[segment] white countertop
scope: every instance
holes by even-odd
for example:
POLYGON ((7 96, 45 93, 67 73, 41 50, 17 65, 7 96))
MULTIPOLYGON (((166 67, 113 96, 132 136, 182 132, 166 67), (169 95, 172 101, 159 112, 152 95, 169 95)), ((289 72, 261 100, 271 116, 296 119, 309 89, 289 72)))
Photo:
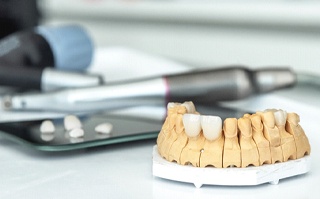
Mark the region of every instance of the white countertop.
MULTIPOLYGON (((311 157, 311 169, 309 173, 303 175, 281 180, 278 185, 264 184, 256 186, 239 187, 213 186, 205 185, 198 189, 193 184, 176 182, 158 178, 152 176, 152 150, 156 140, 141 141, 66 152, 52 152, 46 153, 22 146, 7 140, 0 138, 0 160, 1 164, 0 175, 0 198, 33 198, 79 198, 175 198, 211 198, 215 197, 222 198, 289 198, 316 198, 320 193, 320 156, 316 153, 320 152, 320 137, 318 133, 320 127, 320 123, 317 118, 317 113, 320 109, 311 98, 301 100, 299 94, 297 100, 282 93, 278 95, 273 94, 254 99, 256 104, 251 107, 258 106, 258 103, 263 103, 267 100, 273 103, 282 105, 287 99, 291 104, 284 105, 284 111, 288 107, 300 110, 301 124, 307 134, 312 148, 311 157)), ((291 91, 294 93, 299 91, 291 91)))

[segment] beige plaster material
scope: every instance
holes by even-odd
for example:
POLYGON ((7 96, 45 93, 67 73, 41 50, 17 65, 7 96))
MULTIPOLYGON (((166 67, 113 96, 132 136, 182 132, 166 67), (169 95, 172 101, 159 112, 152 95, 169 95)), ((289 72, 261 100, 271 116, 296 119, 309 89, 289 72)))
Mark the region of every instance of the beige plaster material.
POLYGON ((270 145, 268 140, 264 137, 263 132, 263 126, 260 115, 256 114, 252 114, 254 115, 249 115, 249 117, 251 120, 252 131, 252 135, 253 139, 256 144, 258 150, 259 156, 259 165, 267 164, 271 164, 271 160, 270 145))
POLYGON ((281 114, 281 115, 283 119, 283 123, 276 122, 276 125, 279 130, 281 141, 281 145, 283 156, 283 161, 287 161, 291 159, 297 159, 296 146, 293 135, 292 135, 286 131, 285 126, 287 117, 287 113, 281 110, 273 113, 276 114, 281 114))
POLYGON ((241 166, 242 168, 246 167, 250 165, 259 166, 259 155, 256 143, 254 142, 252 134, 251 120, 248 118, 245 117, 238 119, 239 139, 240 146, 241 150, 241 166))
POLYGON ((285 128, 286 128, 286 131, 293 135, 296 145, 296 152, 297 158, 300 158, 306 155, 309 155, 311 151, 310 145, 307 137, 303 129, 300 125, 299 122, 300 122, 300 118, 298 114, 294 113, 288 113, 287 116, 287 120, 285 128))
POLYGON ((224 168, 236 166, 234 167, 241 167, 241 153, 240 146, 238 140, 238 136, 237 119, 235 118, 226 118, 223 125, 223 130, 225 138, 224 146, 223 159, 223 166, 224 168))
POLYGON ((180 159, 180 163, 184 165, 189 164, 189 163, 196 167, 199 167, 200 165, 200 154, 202 151, 204 144, 205 138, 201 132, 198 137, 188 138, 188 142, 186 146, 183 149, 181 153, 180 159))
MULTIPOLYGON (((222 129, 220 134, 216 134, 217 137, 206 139, 203 133, 202 126, 206 129, 206 135, 211 132, 204 123, 200 124, 201 128, 192 125, 198 125, 198 123, 186 123, 187 122, 195 122, 191 120, 182 120, 188 116, 184 114, 194 114, 198 115, 192 102, 182 104, 178 103, 168 103, 167 116, 159 134, 157 139, 158 151, 162 157, 171 162, 176 162, 183 165, 190 164, 196 167, 205 167, 212 166, 218 168, 236 167, 243 168, 250 166, 260 166, 264 164, 273 164, 303 157, 310 154, 311 150, 308 139, 304 131, 300 125, 300 118, 298 114, 282 112, 276 109, 272 109, 254 114, 246 114, 241 118, 228 118, 224 120, 222 129), (194 127, 195 132, 189 131, 186 135, 185 128, 185 124, 188 124, 187 129, 194 127), (278 114, 285 114, 281 118, 278 114)), ((213 129, 221 129, 221 120, 210 124, 219 126, 212 126, 212 132, 220 132, 213 129)))
POLYGON ((218 168, 222 168, 223 164, 223 159, 224 141, 224 137, 222 133, 218 138, 212 141, 206 139, 204 143, 203 150, 203 151, 200 156, 200 167, 212 166, 218 168))
POLYGON ((184 113, 186 113, 186 109, 182 109, 184 110, 180 110, 179 113, 176 118, 176 135, 178 136, 173 142, 168 153, 168 160, 172 162, 173 161, 174 161, 180 164, 180 157, 182 150, 186 145, 188 141, 188 138, 186 134, 185 133, 184 127, 182 119, 184 113))
POLYGON ((174 129, 177 115, 178 108, 179 104, 175 104, 174 106, 168 107, 167 111, 167 115, 166 119, 164 123, 157 139, 157 143, 159 152, 163 157, 167 159, 167 155, 165 152, 166 148, 172 143, 170 139, 172 135, 172 134, 176 134, 174 129))
POLYGON ((261 114, 263 125, 263 130, 265 138, 269 141, 270 147, 271 159, 271 163, 273 164, 277 162, 283 162, 283 157, 281 145, 281 139, 279 130, 276 126, 275 124, 275 120, 274 115, 272 111, 266 111, 268 112, 259 113, 257 114, 261 114))

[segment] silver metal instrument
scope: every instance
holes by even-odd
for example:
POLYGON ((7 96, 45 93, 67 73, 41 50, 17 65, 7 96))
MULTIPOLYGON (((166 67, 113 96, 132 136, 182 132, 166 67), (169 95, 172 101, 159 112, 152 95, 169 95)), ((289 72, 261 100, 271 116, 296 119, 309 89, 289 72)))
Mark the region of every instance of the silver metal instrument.
POLYGON ((7 110, 37 110, 71 112, 94 111, 105 111, 141 105, 166 105, 167 102, 172 101, 176 102, 191 101, 195 103, 210 104, 220 101, 225 101, 241 99, 254 94, 264 93, 292 86, 296 83, 296 74, 289 68, 278 67, 274 68, 267 68, 256 70, 250 70, 241 66, 233 66, 216 69, 199 70, 173 75, 169 75, 136 81, 113 84, 84 88, 77 88, 43 93, 25 94, 21 94, 6 96, 2 99, 2 106, 7 110))

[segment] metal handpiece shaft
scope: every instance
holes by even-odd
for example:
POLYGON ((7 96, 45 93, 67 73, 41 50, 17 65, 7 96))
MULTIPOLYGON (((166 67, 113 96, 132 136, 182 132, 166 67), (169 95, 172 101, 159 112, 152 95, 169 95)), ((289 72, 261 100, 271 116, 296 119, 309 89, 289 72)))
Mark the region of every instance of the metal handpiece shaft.
POLYGON ((99 86, 87 88, 83 88, 71 89, 47 93, 16 95, 3 99, 3 104, 5 108, 15 110, 39 110, 62 111, 67 112, 108 110, 119 109, 132 106, 145 105, 164 105, 169 101, 193 101, 196 103, 213 103, 218 101, 235 100, 247 97, 253 94, 266 92, 294 85, 296 78, 294 73, 288 68, 280 68, 264 69, 253 71, 247 69, 243 67, 227 67, 229 68, 214 69, 202 71, 196 71, 175 75, 171 75, 127 83, 99 86))
POLYGON ((292 86, 296 83, 296 76, 290 68, 279 67, 275 68, 265 68, 257 70, 250 70, 241 66, 236 66, 232 67, 222 68, 211 70, 203 70, 190 73, 168 76, 167 79, 169 86, 169 92, 168 96, 171 101, 181 101, 190 100, 196 102, 213 102, 233 100, 241 99, 249 96, 253 94, 264 93, 292 86))

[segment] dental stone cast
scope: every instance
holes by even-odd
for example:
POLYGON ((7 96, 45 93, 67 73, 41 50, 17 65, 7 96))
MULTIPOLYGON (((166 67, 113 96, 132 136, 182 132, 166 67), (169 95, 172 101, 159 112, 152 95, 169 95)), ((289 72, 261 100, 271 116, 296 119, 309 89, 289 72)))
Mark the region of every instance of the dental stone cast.
POLYGON ((260 166, 266 164, 273 164, 290 160, 298 159, 310 154, 310 144, 302 128, 299 124, 300 120, 299 116, 295 113, 288 113, 282 110, 270 109, 252 114, 246 114, 241 118, 228 118, 223 121, 217 116, 202 115, 196 111, 196 109, 192 102, 176 103, 169 102, 167 108, 167 116, 157 139, 158 151, 161 156, 169 161, 184 165, 192 165, 196 167, 203 167, 212 166, 218 168, 236 167, 243 168, 250 166, 260 166))

